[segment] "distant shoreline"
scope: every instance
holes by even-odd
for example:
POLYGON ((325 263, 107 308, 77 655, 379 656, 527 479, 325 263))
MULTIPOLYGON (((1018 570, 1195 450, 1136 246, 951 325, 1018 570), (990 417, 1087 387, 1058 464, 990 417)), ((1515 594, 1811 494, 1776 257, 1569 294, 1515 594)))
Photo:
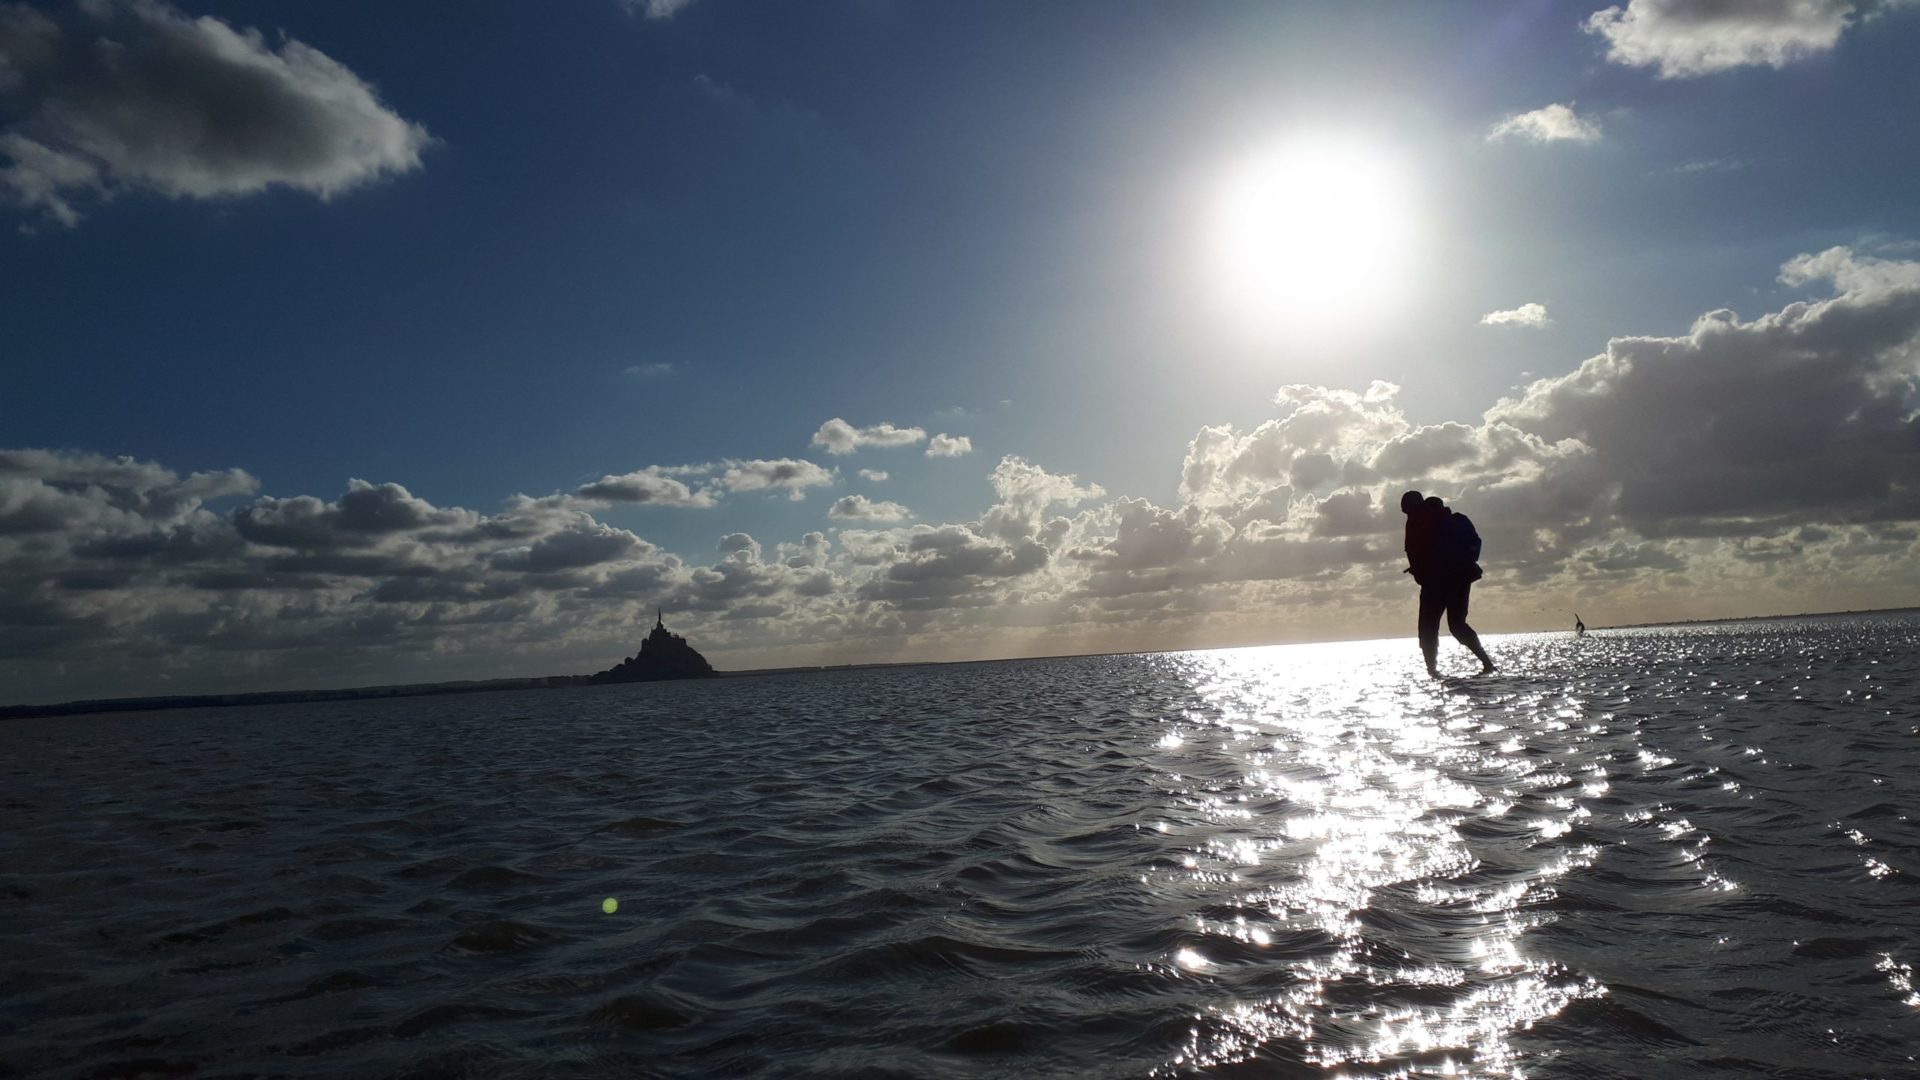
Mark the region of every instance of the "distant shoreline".
POLYGON ((1641 629, 1674 626, 1687 626, 1722 623, 1778 621, 1813 618, 1920 613, 1920 607, 1906 606, 1904 607, 1790 614, 1761 615, 1677 620, 1631 624, 1617 624, 1604 627, 1588 627, 1589 631, 1596 629, 1641 629))
MULTIPOLYGON (((351 701, 597 685, 582 674, 311 690, 266 691, 220 694, 150 696, 110 699, 93 699, 44 704, 0 706, 0 720, 178 709, 351 701)), ((791 674, 1047 659, 1118 654, 1096 653, 1004 658, 1000 660, 904 661, 781 667, 717 672, 719 678, 726 679, 791 674)), ((1920 607, 1910 607, 1708 618, 1588 627, 1589 631, 1602 630, 1625 630, 1834 617, 1920 613, 1920 607)))

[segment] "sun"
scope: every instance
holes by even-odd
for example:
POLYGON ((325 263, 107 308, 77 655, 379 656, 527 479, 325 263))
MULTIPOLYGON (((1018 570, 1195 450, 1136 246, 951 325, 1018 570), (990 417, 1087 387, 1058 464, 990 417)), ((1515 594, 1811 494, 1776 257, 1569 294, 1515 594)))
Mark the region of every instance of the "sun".
POLYGON ((1218 185, 1208 206, 1204 257, 1211 296, 1243 327, 1266 336, 1312 339, 1351 334, 1382 320, 1402 294, 1417 237, 1413 193, 1405 166, 1391 154, 1357 140, 1320 136, 1291 138, 1239 162, 1218 185))

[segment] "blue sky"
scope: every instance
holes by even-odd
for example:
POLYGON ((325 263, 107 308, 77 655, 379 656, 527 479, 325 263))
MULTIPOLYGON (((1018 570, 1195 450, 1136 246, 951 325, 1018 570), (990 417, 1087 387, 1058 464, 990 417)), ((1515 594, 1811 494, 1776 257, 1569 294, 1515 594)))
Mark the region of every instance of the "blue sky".
POLYGON ((25 698, 589 670, 633 649, 628 619, 662 602, 722 666, 995 655, 1398 632, 1408 613, 1391 494, 1420 483, 1473 512, 1490 538, 1489 629, 1557 625, 1576 601, 1611 621, 1920 601, 1912 571, 1913 347, 1904 312, 1920 228, 1916 5, 1840 0, 1727 8, 1694 0, 1480 4, 757 4, 191 5, 114 0, 0 7, 0 314, 5 324, 0 483, 0 667, 25 698), (1207 237, 1250 234, 1222 213, 1223 192, 1278 150, 1335 171, 1322 214, 1234 244, 1226 271, 1207 237), (247 530, 269 510, 337 518, 350 479, 387 493, 391 524, 332 537, 247 530), (834 454, 815 435, 832 419, 921 431, 919 440, 834 454), (1714 430, 1678 439, 1641 401, 1682 404, 1714 430), (523 556, 543 539, 599 544, 536 572, 523 556), (1749 474, 1767 446, 1792 448, 1777 489, 1749 474), (637 474, 621 500, 582 496, 596 480, 637 474), (1739 313, 1726 342, 1695 323, 1720 308, 1739 313), (1393 215, 1345 197, 1387 183, 1393 215), (928 456, 939 434, 966 437, 968 453, 928 456))

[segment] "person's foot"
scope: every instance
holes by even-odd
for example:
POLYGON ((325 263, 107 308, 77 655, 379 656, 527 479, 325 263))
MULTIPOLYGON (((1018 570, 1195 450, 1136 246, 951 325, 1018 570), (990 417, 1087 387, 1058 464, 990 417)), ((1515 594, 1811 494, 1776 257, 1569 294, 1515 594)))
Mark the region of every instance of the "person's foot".
POLYGON ((1430 663, 1427 667, 1427 671, 1430 677, 1435 679, 1439 679, 1442 677, 1436 666, 1430 663))
POLYGON ((1482 667, 1479 674, 1484 675, 1492 673, 1497 670, 1491 659, 1487 657, 1482 657, 1482 667))

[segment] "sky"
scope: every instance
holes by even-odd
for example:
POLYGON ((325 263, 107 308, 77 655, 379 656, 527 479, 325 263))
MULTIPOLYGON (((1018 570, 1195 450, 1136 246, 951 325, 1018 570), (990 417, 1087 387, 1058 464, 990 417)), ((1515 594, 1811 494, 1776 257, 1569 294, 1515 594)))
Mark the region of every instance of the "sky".
POLYGON ((1490 633, 1653 621, 1920 605, 1920 40, 1920 3, 1902 0, 1147 3, 666 0, 429 4, 33 0, 0 11, 0 702, 588 673, 634 652, 658 609, 721 669, 1219 646, 1412 634, 1414 587, 1402 573, 1400 492, 1436 493, 1472 518, 1486 541, 1473 621, 1490 633))

